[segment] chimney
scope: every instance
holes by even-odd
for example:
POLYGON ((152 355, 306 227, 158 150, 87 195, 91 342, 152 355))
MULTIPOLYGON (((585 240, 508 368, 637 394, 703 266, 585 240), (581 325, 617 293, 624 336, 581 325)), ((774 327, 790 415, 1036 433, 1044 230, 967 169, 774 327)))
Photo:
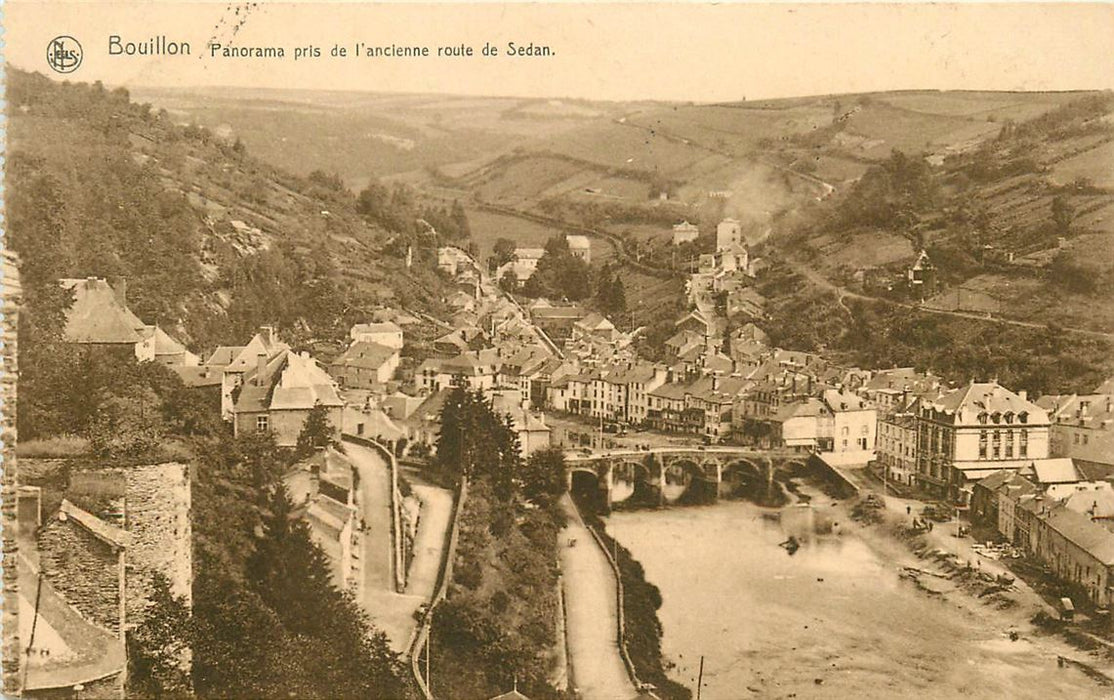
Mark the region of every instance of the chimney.
POLYGON ((1023 389, 1018 391, 1019 396, 1023 401, 1027 401, 1027 390, 1023 389))
POLYGON ((712 377, 712 391, 717 391, 719 384, 719 377, 718 372, 713 372, 712 377))
POLYGON ((274 343, 274 328, 271 326, 261 326, 259 332, 261 338, 265 344, 270 345, 274 343))
POLYGON ((264 352, 257 355, 257 363, 255 381, 256 386, 262 386, 263 380, 263 374, 264 374, 267 362, 267 356, 264 352))
POLYGON ((127 279, 121 276, 113 279, 110 285, 113 291, 116 302, 121 306, 126 307, 127 305, 126 297, 127 291, 127 279))

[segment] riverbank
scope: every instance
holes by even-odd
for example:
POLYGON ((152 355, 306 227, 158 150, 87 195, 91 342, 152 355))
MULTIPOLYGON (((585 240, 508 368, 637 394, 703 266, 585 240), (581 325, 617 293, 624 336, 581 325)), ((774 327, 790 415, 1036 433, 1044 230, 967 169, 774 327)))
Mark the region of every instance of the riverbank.
MULTIPOLYGON (((890 509, 876 512, 873 517, 858 518, 854 526, 856 534, 884 559, 900 569, 899 577, 908 581, 923 595, 940 600, 970 616, 988 631, 995 632, 1012 642, 1027 641, 1039 653, 1057 661, 1058 666, 1075 667, 1095 682, 1097 692, 1104 688, 1106 693, 1114 691, 1114 649, 1098 643, 1086 634, 1072 631, 1059 621, 1056 609, 1043 597, 1005 564, 979 555, 966 537, 956 537, 956 523, 943 523, 929 531, 912 527, 912 515, 890 509)), ((862 501, 832 507, 848 515, 862 508, 862 501)))
POLYGON ((1075 699, 1108 696, 1110 691, 1073 663, 1058 664, 1060 656, 1098 666, 1052 637, 1042 636, 1017 609, 1007 622, 994 607, 958 589, 931 595, 900 575, 905 566, 928 570, 935 564, 919 559, 906 544, 883 526, 863 527, 849 519, 854 502, 835 500, 806 485, 799 485, 813 507, 762 508, 743 502, 613 513, 606 519, 608 529, 644 567, 646 580, 661 590, 662 655, 670 676, 695 689, 703 656, 703 700, 736 700, 740 697, 975 698, 1075 699), (779 545, 792 533, 801 545, 792 555, 779 545), (1011 642, 1011 628, 1020 634, 1011 642))
POLYGON ((652 685, 657 696, 665 700, 691 700, 692 691, 668 676, 668 664, 663 657, 661 648, 662 626, 657 613, 663 601, 660 590, 646 579, 644 569, 627 548, 618 542, 608 531, 605 522, 594 511, 589 503, 579 501, 577 505, 586 526, 598 535, 618 566, 622 583, 624 625, 622 642, 635 673, 640 681, 652 685))

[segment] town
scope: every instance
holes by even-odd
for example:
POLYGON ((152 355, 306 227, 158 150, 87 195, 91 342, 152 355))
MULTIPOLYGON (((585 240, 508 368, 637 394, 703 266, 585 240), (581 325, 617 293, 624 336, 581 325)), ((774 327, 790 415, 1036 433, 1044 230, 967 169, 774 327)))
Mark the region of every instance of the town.
MULTIPOLYGON (((630 337, 599 312, 540 298, 524 308, 493 279, 527 281, 546 251, 522 248, 492 276, 459 247, 439 248, 436 265, 459 289, 447 302, 457 311, 431 344, 435 354, 407 372, 401 368, 409 328, 422 321, 402 310, 385 308, 350 329, 350 344, 327 364, 291 348, 268 326, 238 345, 217 348, 203 360, 154 324, 142 322, 128 307, 126 281, 96 278, 61 280, 75 295, 64 326, 66 342, 169 367, 191 391, 206 395, 237 434, 270 433, 278 446, 295 447, 315 413, 323 416, 330 446, 293 466, 282 480, 329 562, 335 584, 350 589, 400 652, 409 651, 418 635, 429 635, 414 615, 432 599, 453 496, 431 485, 399 489, 400 469, 421 465, 436 447, 444 404, 456 390, 482 395, 511 424, 524 458, 555 445, 577 460, 674 447, 709 456, 706 445, 798 454, 817 459, 861 491, 895 496, 894 506, 921 501, 917 511, 938 507, 996 541, 1006 542, 1042 562, 1087 608, 1104 613, 1114 591, 1114 379, 1084 395, 1048 395, 1036 401, 991 379, 955 386, 913 368, 842 368, 816 354, 771 347, 762 329, 764 299, 745 283, 757 273, 735 219, 718 225, 716 254, 703 256, 688 285, 693 311, 677 320, 662 363, 639 358, 630 337), (728 289, 728 315, 719 313, 712 297, 728 289)), ((183 464, 159 464, 113 472, 125 510, 112 518, 99 517, 63 498, 56 513, 45 512, 41 487, 19 486, 16 509, 21 537, 28 568, 20 570, 22 596, 38 590, 32 572, 43 570, 60 615, 70 601, 91 633, 109 638, 134 615, 142 618, 143 576, 156 572, 188 600, 190 589, 189 469, 183 464), (102 577, 130 593, 127 601, 102 596, 91 584, 102 577), (175 519, 174 534, 152 525, 175 519)), ((673 488, 650 476, 647 483, 677 502, 700 477, 681 469, 673 488)), ((28 681, 53 676, 52 656, 28 661, 28 681)), ((590 261, 591 242, 571 234, 563 242, 572 256, 590 261)), ((115 643, 93 664, 103 671, 125 662, 115 643)), ((930 264, 923 254, 909 271, 910 284, 921 283, 930 264)), ((9 266, 5 294, 17 299, 16 272, 9 266)), ((683 221, 674 230, 681 241, 691 225, 683 221)), ((70 658, 61 655, 61 667, 77 673, 70 658)), ((698 473, 700 459, 679 460, 698 473)), ((70 489, 81 483, 81 472, 70 474, 70 489)), ((43 622, 62 632, 66 621, 43 622)))
MULTIPOLYGON (((234 128, 208 128, 99 84, 62 83, 12 69, 11 112, 19 137, 12 158, 11 247, 1 252, 5 428, 3 481, 4 689, 28 698, 269 697, 668 699, 807 696, 959 695, 976 686, 995 698, 1029 690, 1100 696, 1114 685, 1114 375, 1104 311, 1048 321, 1049 308, 1093 299, 1106 278, 1080 263, 1114 198, 1101 186, 1028 182, 1051 175, 953 159, 1013 157, 1017 132, 1078 139, 1047 158, 1055 165, 1110 144, 1110 95, 1061 96, 1021 126, 989 121, 985 149, 911 156, 895 148, 844 180, 698 143, 701 164, 717 174, 700 184, 548 151, 504 150, 472 169, 423 167, 353 186, 336 173, 291 174, 253 157, 234 128), (944 196, 962 198, 998 170, 1023 181, 987 185, 993 196, 1023 197, 1037 224, 992 227, 944 196), (980 243, 957 248, 952 227, 980 243)), ((824 97, 821 110, 833 134, 877 103, 824 97)), ((410 153, 424 136, 369 135, 377 147, 410 153)), ((644 129, 616 109, 593 124, 621 133, 644 129)), ((564 120, 589 108, 546 101, 564 120)), ((694 149, 693 140, 659 131, 661 143, 694 149)), ((808 135, 762 148, 812 148, 808 135)), ((993 215, 1012 218, 1018 205, 1010 198, 993 215)))

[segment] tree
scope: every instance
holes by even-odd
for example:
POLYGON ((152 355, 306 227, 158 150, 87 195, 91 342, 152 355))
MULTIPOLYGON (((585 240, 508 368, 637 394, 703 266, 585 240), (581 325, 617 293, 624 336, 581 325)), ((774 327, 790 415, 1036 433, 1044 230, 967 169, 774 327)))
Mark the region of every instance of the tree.
POLYGON ((550 504, 566 490, 567 467, 563 450, 558 447, 551 446, 535 452, 527 459, 521 471, 520 479, 523 496, 528 500, 542 504, 550 504))
POLYGON ((493 272, 506 263, 511 261, 515 258, 516 243, 510 239, 499 237, 493 245, 492 254, 488 260, 489 270, 493 272))
POLYGON ((514 292, 518 290, 518 279, 516 274, 513 269, 507 269, 499 280, 499 287, 506 292, 514 292))
POLYGON ((1074 210, 1063 195, 1056 195, 1051 202, 1051 214, 1056 233, 1061 236, 1065 236, 1069 234, 1074 216, 1074 210))
POLYGON ((299 457, 309 456, 319 449, 332 447, 336 446, 335 431, 328 418, 327 408, 318 401, 309 412, 297 440, 296 447, 296 452, 299 457))
POLYGON ((149 602, 143 622, 127 633, 127 654, 129 667, 127 677, 128 697, 152 697, 165 698, 188 697, 191 693, 190 679, 188 675, 191 631, 190 612, 184 598, 173 596, 167 577, 157 572, 152 578, 149 602))
POLYGON ((520 466, 520 447, 517 435, 508 416, 496 414, 490 401, 478 391, 472 391, 457 387, 451 391, 442 408, 440 433, 437 442, 436 462, 444 472, 453 476, 474 476, 488 479, 501 502, 509 502, 514 496, 513 484, 520 466))
POLYGON ((139 456, 152 452, 160 445, 164 432, 161 403, 154 391, 145 387, 133 396, 118 396, 104 390, 88 432, 91 447, 96 454, 106 457, 122 457, 139 456))

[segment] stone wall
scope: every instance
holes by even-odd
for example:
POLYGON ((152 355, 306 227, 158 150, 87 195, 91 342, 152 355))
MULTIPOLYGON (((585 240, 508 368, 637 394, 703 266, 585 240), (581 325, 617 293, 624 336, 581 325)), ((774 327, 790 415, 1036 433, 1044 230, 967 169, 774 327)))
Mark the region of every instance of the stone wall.
POLYGON ((192 565, 191 488, 189 466, 178 463, 153 464, 121 468, 126 480, 125 511, 125 527, 132 539, 127 554, 127 616, 130 623, 141 623, 150 591, 150 580, 153 572, 163 573, 169 581, 172 593, 185 599, 188 606, 192 600, 192 565))
POLYGON ((63 597, 87 619, 114 633, 119 633, 119 567, 118 554, 113 548, 74 522, 53 518, 41 531, 39 536, 40 564, 44 576, 63 597))

